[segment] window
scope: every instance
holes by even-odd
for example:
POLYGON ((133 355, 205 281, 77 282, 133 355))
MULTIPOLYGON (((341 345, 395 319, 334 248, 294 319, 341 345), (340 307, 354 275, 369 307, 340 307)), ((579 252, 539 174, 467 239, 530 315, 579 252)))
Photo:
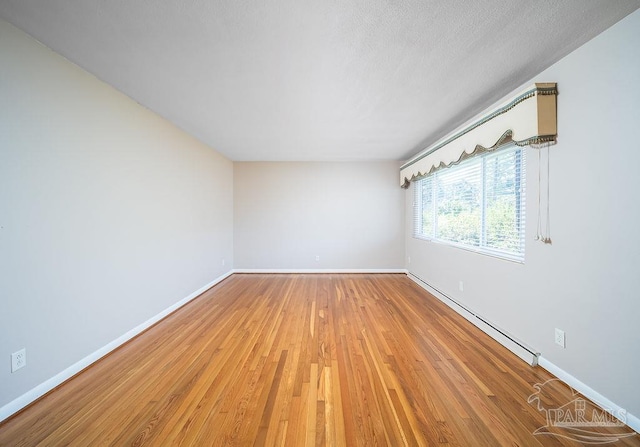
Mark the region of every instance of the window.
POLYGON ((494 152, 488 152, 470 159, 452 167, 439 170, 415 182, 415 237, 443 242, 488 254, 518 261, 524 261, 525 199, 525 154, 523 149, 514 145, 494 152))

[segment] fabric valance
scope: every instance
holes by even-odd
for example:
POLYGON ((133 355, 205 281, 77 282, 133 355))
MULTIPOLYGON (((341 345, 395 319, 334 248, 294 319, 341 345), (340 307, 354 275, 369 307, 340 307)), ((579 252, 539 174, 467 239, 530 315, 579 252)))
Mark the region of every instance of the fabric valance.
POLYGON ((498 107, 483 114, 481 118, 419 153, 403 165, 400 170, 400 182, 402 187, 407 188, 412 181, 425 176, 438 169, 458 163, 478 153, 492 150, 504 144, 512 142, 520 146, 550 142, 555 142, 557 131, 556 108, 557 83, 536 83, 515 97, 498 107))

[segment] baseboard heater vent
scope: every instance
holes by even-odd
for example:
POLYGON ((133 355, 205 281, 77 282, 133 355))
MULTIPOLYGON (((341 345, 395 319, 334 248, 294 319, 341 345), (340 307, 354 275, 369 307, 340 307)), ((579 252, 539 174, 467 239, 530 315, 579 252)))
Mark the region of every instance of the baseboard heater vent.
POLYGON ((487 320, 483 317, 452 298, 412 273, 408 273, 408 277, 420 286, 449 306, 455 311, 516 355, 517 356, 532 366, 537 366, 540 353, 529 347, 525 344, 487 320))

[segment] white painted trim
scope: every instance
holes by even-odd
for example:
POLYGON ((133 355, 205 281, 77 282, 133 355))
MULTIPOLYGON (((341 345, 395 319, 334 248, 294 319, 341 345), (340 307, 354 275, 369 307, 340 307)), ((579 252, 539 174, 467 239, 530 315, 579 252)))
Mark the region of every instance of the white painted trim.
POLYGON ((486 319, 457 302, 431 286, 427 282, 410 272, 407 276, 417 284, 440 300, 477 327, 524 361, 533 366, 537 365, 539 353, 505 331, 501 329, 486 319))
POLYGON ((487 323, 484 318, 474 313, 432 287, 417 276, 409 272, 408 277, 454 310, 526 362, 533 366, 537 364, 605 410, 614 415, 625 414, 626 418, 625 423, 632 429, 640 433, 640 419, 622 408, 590 387, 538 354, 532 354, 533 350, 523 348, 521 341, 514 341, 508 333, 496 329, 492 324, 487 323))
POLYGON ((311 274, 316 273, 321 273, 326 274, 330 273, 339 274, 362 273, 369 273, 373 274, 378 273, 401 273, 406 274, 409 272, 405 269, 234 269, 233 273, 307 273, 311 274))
POLYGON ((543 357, 539 357, 539 365, 576 391, 580 393, 609 413, 615 416, 622 414, 626 414, 626 420, 623 421, 633 430, 640 433, 640 419, 629 413, 624 409, 596 391, 567 372, 543 357))
POLYGON ((90 365, 114 350, 189 302, 234 273, 232 269, 171 306, 137 326, 101 348, 87 356, 5 405, 0 408, 0 422, 1 422, 22 409, 56 387, 72 377, 90 365))

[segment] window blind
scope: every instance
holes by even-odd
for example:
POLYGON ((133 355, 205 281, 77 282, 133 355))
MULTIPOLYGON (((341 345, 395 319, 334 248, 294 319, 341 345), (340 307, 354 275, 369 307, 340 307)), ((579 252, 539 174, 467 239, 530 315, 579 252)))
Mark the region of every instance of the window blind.
POLYGON ((523 149, 513 145, 507 148, 477 156, 447 169, 437 171, 415 182, 414 237, 434 240, 517 261, 524 261, 525 237, 525 153, 523 149))

